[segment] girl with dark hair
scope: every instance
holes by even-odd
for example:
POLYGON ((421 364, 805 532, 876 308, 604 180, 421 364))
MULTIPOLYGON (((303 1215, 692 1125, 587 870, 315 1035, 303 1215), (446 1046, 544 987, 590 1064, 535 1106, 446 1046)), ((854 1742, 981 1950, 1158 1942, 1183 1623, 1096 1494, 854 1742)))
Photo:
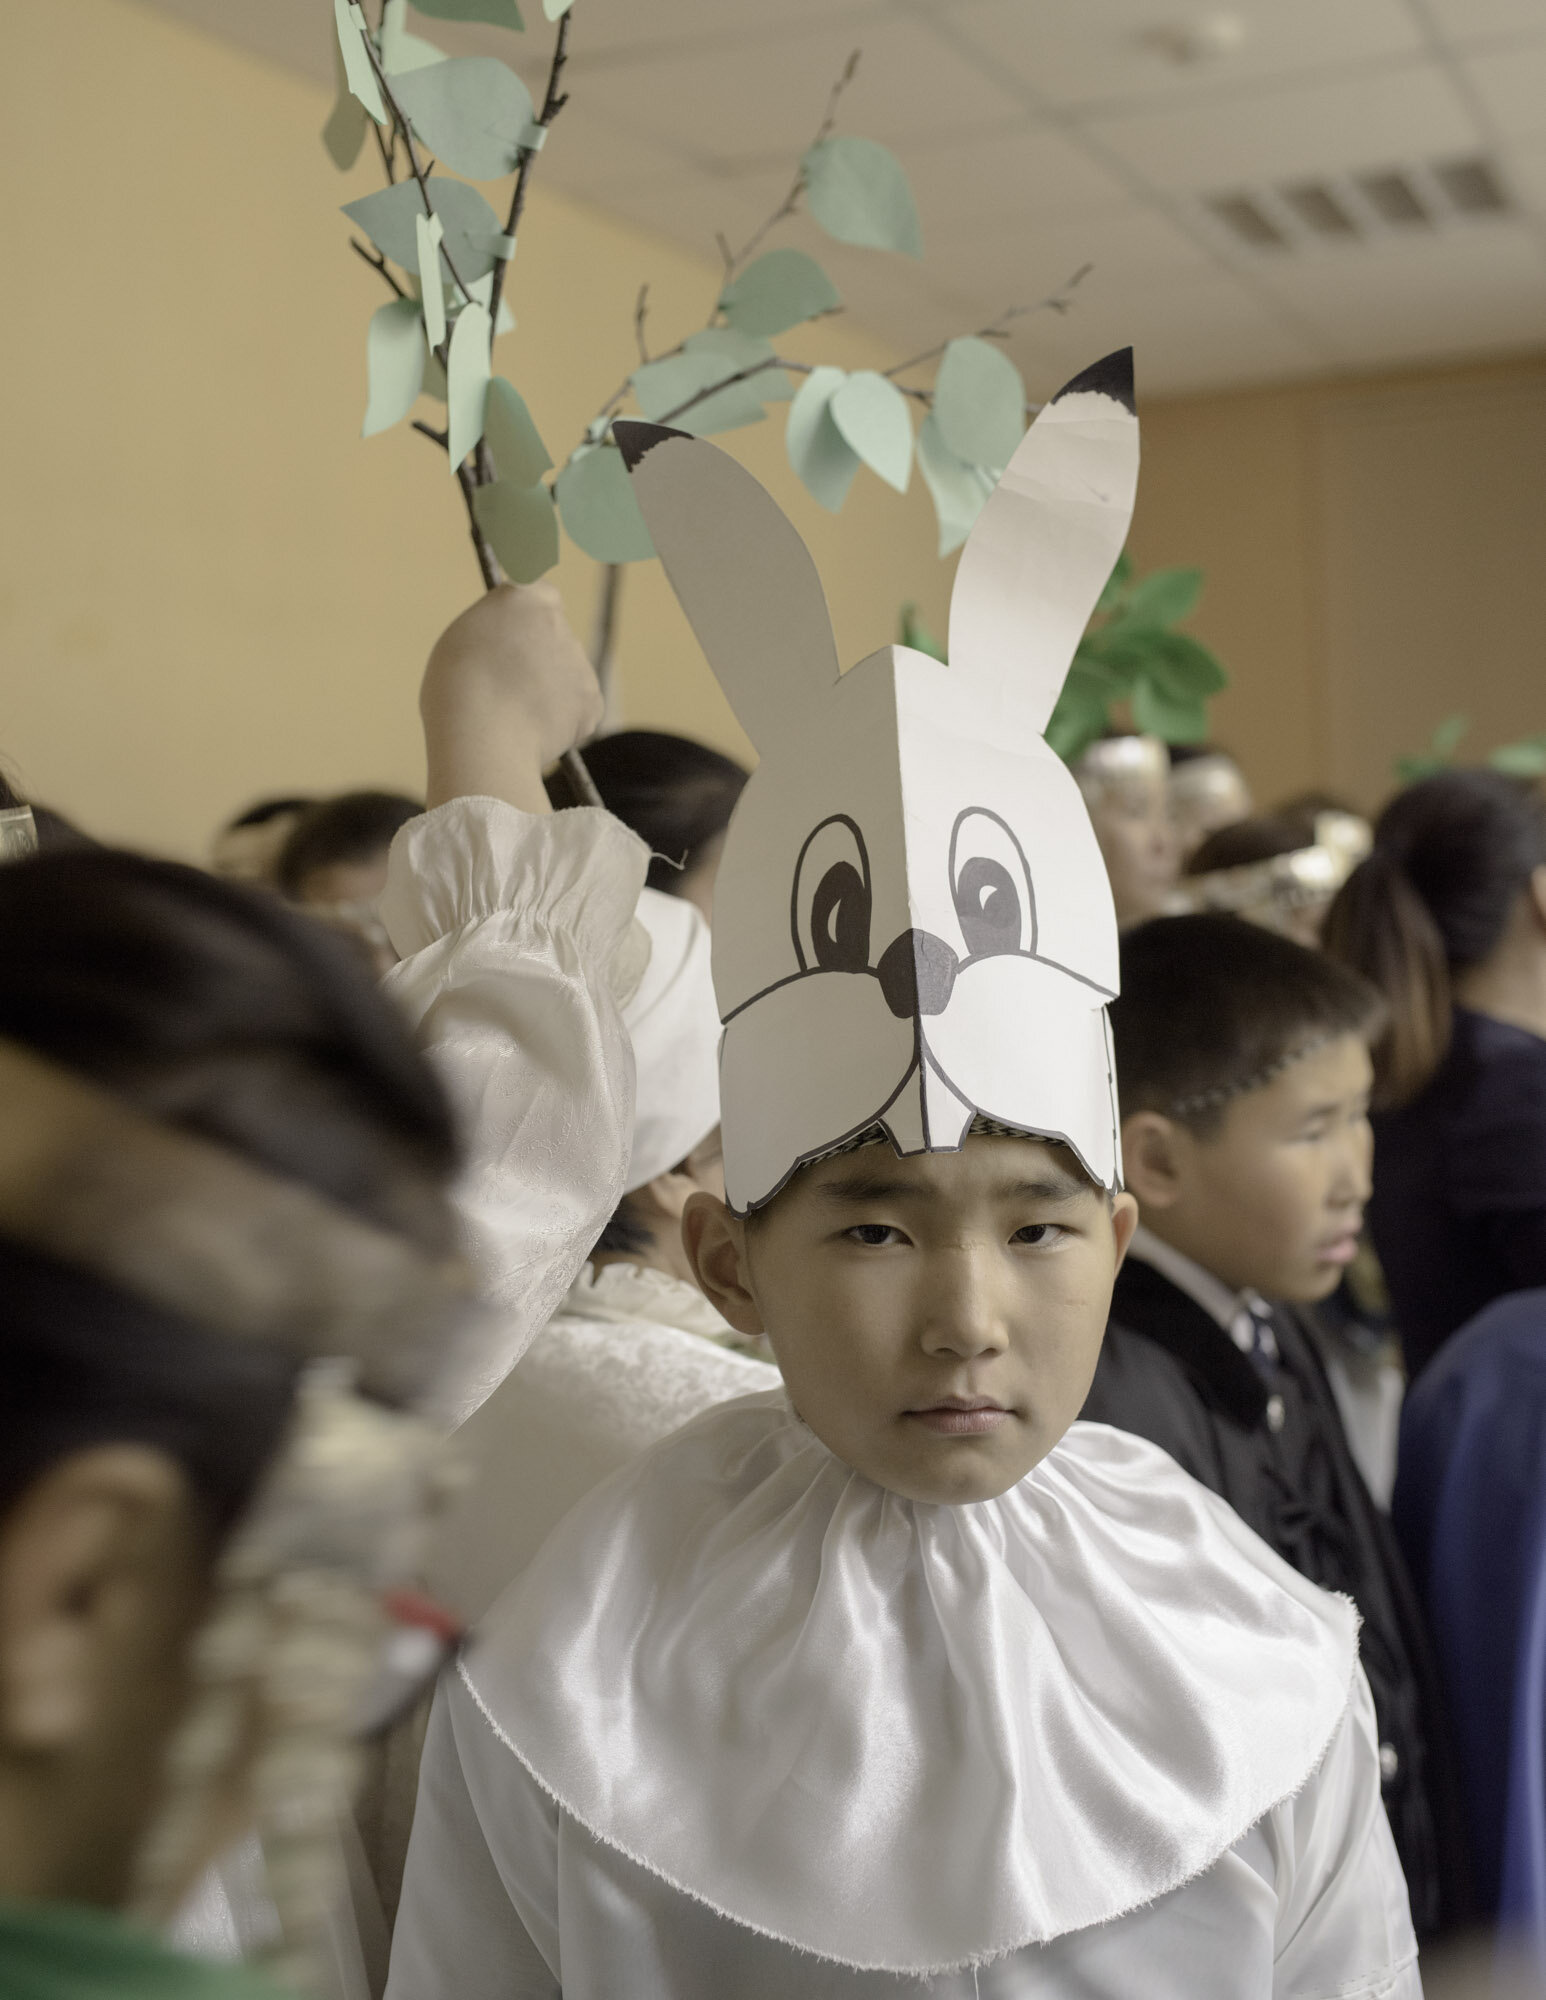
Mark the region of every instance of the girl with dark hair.
POLYGON ((1374 851, 1350 876, 1327 917, 1325 948, 1372 980, 1386 998, 1389 1024, 1375 1045, 1374 1190, 1368 1217, 1401 1333, 1409 1375, 1418 1373, 1447 1336, 1496 1296, 1546 1283, 1546 807, 1530 785, 1491 771, 1445 771, 1398 794, 1376 823, 1374 851))

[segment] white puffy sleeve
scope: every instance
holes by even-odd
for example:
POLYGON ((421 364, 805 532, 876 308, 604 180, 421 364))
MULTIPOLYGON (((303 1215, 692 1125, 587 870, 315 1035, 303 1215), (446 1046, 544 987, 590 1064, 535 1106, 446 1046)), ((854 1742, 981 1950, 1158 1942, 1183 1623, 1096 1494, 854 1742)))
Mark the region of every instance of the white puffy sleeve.
POLYGON ((1405 1882, 1381 1799, 1377 1734, 1372 1699, 1360 1666, 1347 1712, 1318 1770, 1294 1799, 1275 1809, 1261 1827, 1275 1853, 1278 1912, 1275 1943, 1274 2000, 1423 2000, 1405 1882))
POLYGON ((633 1051, 620 1012, 648 961, 648 941, 633 920, 648 861, 647 847, 609 814, 593 808, 535 817, 492 798, 458 798, 407 824, 394 841, 380 913, 402 961, 387 977, 386 987, 406 1013, 451 1094, 462 1125, 468 1160, 456 1196, 471 1259, 486 1297, 499 1309, 500 1338, 485 1350, 457 1417, 467 1414, 498 1384, 558 1306, 620 1197, 633 1134, 633 1051))

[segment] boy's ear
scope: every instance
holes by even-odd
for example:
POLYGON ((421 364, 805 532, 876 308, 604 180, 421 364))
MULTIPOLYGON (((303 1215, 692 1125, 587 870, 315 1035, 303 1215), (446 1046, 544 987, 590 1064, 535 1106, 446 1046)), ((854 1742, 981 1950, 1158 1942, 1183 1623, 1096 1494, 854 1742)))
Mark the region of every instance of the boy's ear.
POLYGON ((1190 1136, 1179 1124, 1157 1112, 1145 1110, 1131 1114, 1122 1124, 1122 1150, 1124 1181, 1142 1210, 1161 1212, 1174 1206, 1182 1196, 1187 1145, 1190 1136))
POLYGON ((682 1217, 682 1241, 697 1284, 709 1301, 739 1333, 756 1336, 766 1331, 750 1287, 744 1219, 736 1216, 722 1200, 700 1190, 689 1198, 682 1217))

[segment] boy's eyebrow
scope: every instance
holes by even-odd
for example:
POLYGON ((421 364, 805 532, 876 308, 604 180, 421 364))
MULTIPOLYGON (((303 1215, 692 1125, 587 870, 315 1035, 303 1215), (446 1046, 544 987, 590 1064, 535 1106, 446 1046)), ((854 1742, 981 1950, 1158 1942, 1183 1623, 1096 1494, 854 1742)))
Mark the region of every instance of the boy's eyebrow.
MULTIPOLYGON (((820 1184, 814 1191, 821 1200, 837 1205, 928 1199, 932 1191, 910 1180, 882 1175, 860 1173, 820 1184)), ((1044 1178, 1019 1178, 998 1183, 990 1191, 991 1198, 1002 1200, 1032 1200, 1063 1205, 1095 1191, 1090 1183, 1052 1167, 1044 1178)))

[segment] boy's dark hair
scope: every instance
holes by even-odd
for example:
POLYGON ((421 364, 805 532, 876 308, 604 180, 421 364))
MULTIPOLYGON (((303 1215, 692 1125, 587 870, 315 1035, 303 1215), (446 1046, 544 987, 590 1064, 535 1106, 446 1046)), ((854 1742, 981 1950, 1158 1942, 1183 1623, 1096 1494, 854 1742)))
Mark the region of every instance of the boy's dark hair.
POLYGON ((1121 996, 1110 1007, 1119 1097, 1124 1117, 1140 1109, 1160 1112, 1204 1137, 1216 1130, 1233 1099, 1270 1081, 1288 1064, 1326 1042, 1348 1034, 1370 1040, 1382 1025, 1383 1007, 1377 991, 1359 975, 1308 948, 1232 915, 1201 914, 1154 919, 1126 933, 1121 940, 1121 996))
POLYGON ((275 881, 284 895, 295 897, 312 870, 335 864, 363 864, 389 849, 397 830, 424 811, 422 804, 402 795, 376 791, 358 791, 323 800, 307 808, 286 839, 275 865, 275 881))
POLYGON ((1314 819, 1309 814, 1282 811, 1254 816, 1219 829, 1207 837, 1187 860, 1182 872, 1189 878, 1258 863, 1314 845, 1315 839, 1314 819))
MULTIPOLYGON (((724 831, 749 774, 731 758, 691 739, 663 732, 631 729, 598 738, 585 746, 584 760, 606 808, 643 839, 652 851, 646 886, 669 894, 678 892, 681 879, 708 843, 724 831)), ((547 779, 548 796, 557 810, 578 804, 561 769, 547 779)))
POLYGON ((280 816, 300 814, 319 802, 311 795, 269 797, 259 800, 228 821, 222 830, 227 832, 263 825, 280 816))

